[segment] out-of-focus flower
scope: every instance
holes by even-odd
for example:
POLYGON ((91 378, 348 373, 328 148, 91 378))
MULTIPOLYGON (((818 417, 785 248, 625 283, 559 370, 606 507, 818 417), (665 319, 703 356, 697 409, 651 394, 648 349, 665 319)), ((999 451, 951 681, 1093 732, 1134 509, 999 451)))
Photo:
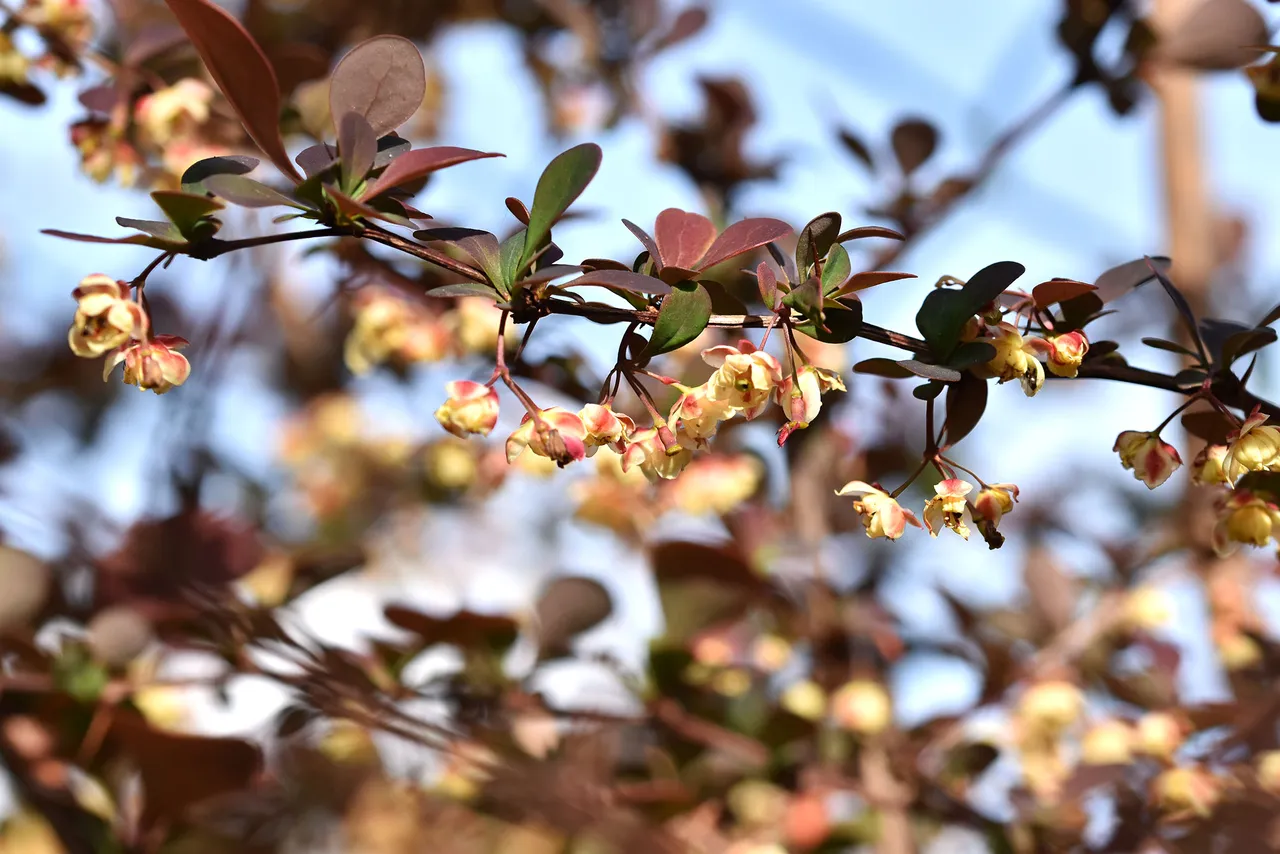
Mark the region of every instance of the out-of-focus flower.
POLYGON ((1047 364, 1050 372, 1059 377, 1072 378, 1078 376, 1078 370, 1089 348, 1089 343, 1083 332, 1074 331, 1048 338, 1049 349, 1047 364))
POLYGON ((463 439, 469 434, 488 435, 496 424, 499 413, 499 399, 495 390, 483 384, 466 380, 448 382, 446 389, 449 398, 435 411, 435 417, 445 430, 463 439))
POLYGON ((670 416, 672 423, 679 426, 683 433, 700 445, 713 436, 717 430, 719 422, 733 418, 735 411, 726 400, 711 400, 709 386, 705 385, 685 390, 671 411, 670 416))
POLYGON ((32 25, 44 28, 73 45, 87 42, 92 33, 93 18, 86 0, 36 0, 27 3, 22 10, 22 19, 32 25))
POLYGON ((1267 416, 1255 410, 1231 438, 1224 456, 1223 466, 1228 483, 1234 484, 1248 471, 1280 471, 1280 428, 1266 424, 1267 416))
POLYGON ((353 327, 346 340, 344 351, 345 361, 352 373, 360 375, 393 358, 407 364, 439 361, 448 354, 449 342, 448 332, 436 317, 423 307, 387 290, 366 288, 356 298, 354 307, 355 317, 353 327))
POLYGON ((161 162, 167 177, 167 181, 172 183, 185 173, 187 169, 197 162, 208 158, 222 156, 232 153, 226 146, 212 145, 195 138, 178 138, 165 145, 161 154, 161 162))
POLYGON ((506 454, 509 462, 516 460, 527 447, 534 455, 547 458, 562 467, 571 462, 583 459, 586 455, 586 429, 581 418, 576 414, 559 407, 541 410, 536 421, 527 412, 521 424, 509 437, 506 444, 506 454))
POLYGON ((762 634, 752 643, 750 654, 751 663, 758 669, 767 673, 773 673, 783 668, 791 659, 793 655, 792 645, 784 638, 774 634, 762 634))
POLYGON ((841 687, 831 696, 830 711, 832 719, 838 726, 856 733, 869 736, 881 733, 892 723, 892 705, 888 694, 882 685, 872 680, 852 680, 841 687))
POLYGON ((625 536, 631 536, 644 530, 653 520, 656 514, 651 501, 646 494, 649 490, 649 481, 637 467, 623 472, 621 456, 612 450, 596 454, 596 476, 574 481, 569 488, 576 503, 575 518, 607 528, 625 536))
POLYGON ((139 98, 134 106, 134 120, 148 139, 157 145, 164 146, 180 136, 189 136, 210 119, 210 108, 214 94, 213 89, 203 81, 195 78, 183 78, 174 84, 139 98))
POLYGON ((968 482, 954 477, 939 482, 935 487, 935 496, 927 501, 924 510, 924 524, 932 536, 936 537, 944 527, 952 529, 964 539, 968 539, 973 521, 967 502, 966 497, 973 488, 968 482))
POLYGON ((989 328, 990 337, 986 340, 996 348, 996 355, 986 365, 988 371, 1002 383, 1016 379, 1020 381, 1026 396, 1034 396, 1044 383, 1044 369, 1039 360, 1040 355, 1048 355, 1051 348, 1047 342, 1039 338, 1024 339, 1015 326, 1007 322, 989 328))
POLYGON ((664 437, 658 428, 650 428, 634 433, 622 457, 623 470, 628 471, 638 467, 651 481, 660 479, 665 480, 674 479, 692 461, 693 451, 676 441, 664 441, 664 437))
POLYGON ((1173 611, 1172 599, 1168 592, 1160 588, 1149 586, 1142 586, 1132 590, 1126 595, 1124 605, 1124 621, 1129 628, 1144 631, 1149 631, 1167 623, 1171 618, 1173 611))
MULTIPOLYGON (((458 299, 452 317, 457 342, 462 351, 469 354, 492 355, 496 347, 502 312, 490 298, 477 296, 458 299)), ((504 348, 511 349, 518 343, 520 335, 519 326, 508 321, 504 334, 504 348)))
POLYGON ((1230 492, 1220 503, 1218 510, 1218 519, 1213 532, 1213 546, 1220 555, 1230 554, 1239 543, 1262 547, 1269 542, 1280 524, 1280 509, 1272 502, 1250 491, 1241 489, 1230 492))
POLYGON ((778 403, 788 415, 789 420, 788 425, 794 429, 807 427, 820 412, 822 401, 822 395, 831 390, 846 391, 846 387, 839 375, 832 372, 806 365, 799 370, 794 378, 788 376, 776 386, 775 397, 778 403))
POLYGON ((586 431, 587 455, 593 455, 598 447, 609 446, 620 453, 625 450, 626 441, 635 428, 634 422, 628 415, 615 413, 609 405, 587 404, 581 409, 579 414, 586 431))
POLYGON ((0 31, 0 84, 21 85, 26 84, 28 80, 29 63, 26 57, 17 49, 8 33, 0 31))
POLYGON ((717 370, 707 382, 709 400, 726 402, 735 409, 741 409, 748 420, 755 418, 764 410, 775 387, 782 382, 782 368, 776 357, 758 349, 749 341, 744 339, 735 347, 723 345, 703 350, 702 359, 717 370))
POLYGON ((114 176, 121 186, 130 187, 136 185, 144 164, 143 158, 134 147, 110 129, 107 123, 99 120, 87 120, 72 125, 70 130, 72 143, 80 154, 82 171, 95 182, 102 183, 114 176))
POLYGON ((1028 733, 1050 737, 1056 737, 1079 718, 1084 706, 1083 694, 1076 685, 1061 679, 1036 683, 1029 686, 1020 698, 1017 708, 1017 719, 1028 733))
POLYGON ((1222 631, 1214 631, 1213 641, 1223 667, 1229 672, 1237 672, 1250 669, 1259 665, 1263 659, 1263 652, 1257 641, 1245 633, 1233 628, 1222 631))
POLYGON ((1193 463, 1192 481, 1199 485, 1221 485, 1230 483, 1227 477, 1225 467, 1226 455, 1229 448, 1225 445, 1208 445, 1199 452, 1193 463))
POLYGON ((1188 812, 1203 817, 1209 816, 1221 798, 1223 791, 1223 782, 1208 770, 1196 767, 1177 767, 1166 770, 1157 777, 1153 785, 1153 793, 1156 804, 1164 811, 1176 813, 1188 812))
POLYGON ((836 493, 841 496, 855 496, 853 506, 863 523, 868 537, 873 538, 882 537, 895 540, 902 536, 908 523, 916 527, 921 527, 920 522, 912 512, 901 507, 896 500, 880 489, 861 481, 850 481, 836 493))
POLYGON ((1019 494, 1018 486, 1011 484, 992 484, 983 489, 978 493, 973 502, 973 511, 977 516, 990 522, 993 526, 997 526, 1004 515, 1012 511, 1019 494))
POLYGON ((77 307, 74 320, 68 334, 69 346, 75 355, 86 358, 96 357, 119 347, 132 339, 145 337, 148 327, 148 319, 140 304, 130 299, 129 285, 102 274, 93 274, 84 278, 73 292, 77 307))
POLYGON ((810 721, 818 721, 827 714, 827 695, 817 683, 809 679, 802 679, 788 686, 783 692, 780 698, 781 707, 797 716, 810 721))
POLYGON ((1258 783, 1262 789, 1274 795, 1280 795, 1280 750, 1270 750, 1259 753, 1255 758, 1255 765, 1258 783))
POLYGON ((1134 735, 1132 728, 1127 722, 1116 719, 1102 721, 1092 726, 1083 736, 1081 750, 1082 760, 1085 764, 1098 765, 1111 765, 1126 764, 1132 760, 1132 746, 1134 735))
POLYGON ((1136 431, 1124 431, 1118 435, 1112 450, 1118 453, 1123 467, 1134 472, 1135 478, 1143 482, 1150 490, 1162 484, 1183 464, 1176 449, 1171 445, 1162 441, 1157 433, 1136 431))
POLYGON ((1166 762, 1171 761, 1175 753, 1182 744, 1187 733, 1187 727, 1183 721, 1168 712, 1149 712, 1140 717, 1135 726, 1136 737, 1133 746, 1135 751, 1166 762))
POLYGON ((126 384, 136 385, 141 390, 151 390, 158 394, 163 394, 184 383, 190 373, 190 365, 186 357, 176 351, 186 346, 188 342, 181 337, 170 335, 157 335, 148 340, 125 345, 115 351, 104 367, 104 381, 108 378, 115 365, 123 361, 125 365, 123 379, 126 384))
POLYGON ((446 490, 460 490, 469 488, 479 477, 479 467, 473 445, 450 438, 431 443, 423 449, 423 473, 429 485, 446 490))
POLYGON ((665 496, 672 506, 691 515, 713 514, 724 515, 749 499, 757 490, 763 473, 760 461, 752 455, 738 454, 734 455, 711 455, 690 462, 681 475, 666 488, 665 496))

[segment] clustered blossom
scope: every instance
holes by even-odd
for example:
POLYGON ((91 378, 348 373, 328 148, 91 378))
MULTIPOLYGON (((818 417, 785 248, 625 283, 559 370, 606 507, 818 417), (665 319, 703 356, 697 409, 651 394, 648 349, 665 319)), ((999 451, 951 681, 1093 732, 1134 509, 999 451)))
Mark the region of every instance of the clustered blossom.
MULTIPOLYGON (((935 485, 935 495, 926 501, 923 512, 924 526, 934 538, 948 527, 967 541, 976 518, 994 529, 1005 514, 1011 512, 1018 495, 1018 488, 1012 484, 987 484, 971 502, 968 497, 974 485, 952 476, 935 485)), ((921 523, 913 513, 901 507, 895 498, 877 486, 861 481, 851 481, 837 491, 837 495, 855 497, 853 507, 861 519, 868 537, 895 540, 902 536, 908 524, 921 528, 921 523)))
POLYGON ((139 98, 134 105, 134 120, 140 131, 154 144, 163 146, 180 137, 191 137, 209 118, 214 91, 208 84, 195 78, 185 78, 174 84, 139 98))
POLYGON ((83 279, 72 293, 77 302, 76 314, 68 334, 68 343, 73 353, 82 358, 94 358, 106 355, 103 374, 104 380, 108 379, 115 366, 124 363, 123 382, 161 395, 184 383, 190 374, 190 365, 186 357, 177 351, 187 346, 187 341, 177 336, 152 333, 148 316, 142 306, 131 298, 130 285, 101 274, 93 274, 83 279))
POLYGON ((1045 378, 1044 367, 1038 359, 1053 352, 1051 345, 1042 339, 1035 338, 1025 339, 1012 323, 1002 322, 988 329, 989 337, 983 340, 995 347, 996 354, 986 365, 987 371, 1001 383, 1019 379, 1027 397, 1034 396, 1043 385, 1045 378))
POLYGON ((344 356, 348 369, 357 376, 367 373, 376 366, 393 360, 402 364, 442 361, 449 353, 449 336, 447 330, 437 317, 424 307, 389 290, 370 288, 361 291, 355 299, 353 327, 344 344, 344 356))

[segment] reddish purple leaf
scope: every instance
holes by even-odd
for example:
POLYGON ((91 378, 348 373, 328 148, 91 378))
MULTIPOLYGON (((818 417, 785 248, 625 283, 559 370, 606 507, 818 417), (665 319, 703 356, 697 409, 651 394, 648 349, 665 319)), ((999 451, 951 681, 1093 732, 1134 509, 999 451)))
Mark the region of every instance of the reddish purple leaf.
POLYGON ((1077 281, 1064 279, 1055 279, 1036 285, 1032 292, 1037 308, 1041 309, 1082 295, 1097 290, 1095 285, 1077 281))
POLYGON ((115 238, 75 233, 52 229, 43 229, 41 233, 60 238, 83 242, 109 244, 131 244, 142 245, 160 249, 173 249, 186 243, 181 240, 167 240, 143 234, 137 234, 115 238))
POLYGON ((518 198, 512 197, 505 198, 505 206, 521 224, 527 227, 530 221, 530 216, 528 208, 518 198))
POLYGON ((597 285, 619 288, 625 290, 643 293, 666 294, 671 291, 669 286, 655 278, 628 271, 610 270, 597 270, 588 273, 566 284, 566 286, 597 285))
POLYGON ((790 226, 780 220, 769 218, 753 218, 740 221, 728 227, 713 244, 697 265, 698 270, 706 270, 729 259, 753 250, 790 234, 792 230, 790 226))
POLYGON ((881 237, 903 241, 907 238, 897 231, 883 226, 861 226, 844 231, 837 238, 837 243, 842 243, 851 240, 872 237, 881 237))
POLYGON ((714 223, 706 217, 674 208, 668 208, 660 213, 656 219, 654 235, 663 266, 672 266, 691 269, 715 241, 717 232, 714 223))
POLYGON ((647 251, 656 268, 660 270, 662 266, 662 262, 660 252, 657 244, 651 236, 641 228, 627 219, 623 219, 622 222, 642 244, 647 251))
POLYGON ((889 282, 906 279, 917 278, 915 274, 901 272, 869 271, 854 274, 837 292, 835 296, 839 297, 889 282))
POLYGON ((589 258, 582 261, 582 266, 590 270, 615 270, 630 271, 630 267, 624 264, 610 259, 589 258))
POLYGON ((504 155, 448 146, 412 150, 395 159, 367 190, 361 199, 370 199, 394 187, 423 177, 435 171, 472 160, 495 157, 500 157, 504 155))
POLYGON ((702 7, 692 7, 684 10, 680 13, 670 28, 651 48, 651 52, 656 53, 669 48, 686 40, 696 35, 704 29, 708 21, 708 11, 702 7))
POLYGON ((367 119, 377 139, 406 122, 421 106, 426 86, 425 70, 421 54, 413 42, 399 36, 383 35, 366 40, 355 47, 340 60, 331 77, 329 98, 332 119, 336 123, 349 112, 357 113, 367 119))
POLYGON ((227 12, 208 0, 166 0, 167 4, 190 39, 216 82, 239 117, 250 137, 282 172, 297 183, 303 180, 290 160, 280 135, 279 120, 281 106, 277 79, 272 67, 259 47, 240 23, 227 12))
POLYGON ((757 283, 762 300, 766 308, 772 310, 775 306, 777 290, 777 282, 775 273, 766 261, 761 261, 756 270, 757 283))

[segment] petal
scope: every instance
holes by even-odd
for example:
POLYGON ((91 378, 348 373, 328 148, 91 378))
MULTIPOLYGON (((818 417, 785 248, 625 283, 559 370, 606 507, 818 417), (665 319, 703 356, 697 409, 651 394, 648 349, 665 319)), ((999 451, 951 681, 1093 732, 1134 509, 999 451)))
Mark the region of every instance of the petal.
POLYGON ((720 367, 729 356, 741 354, 738 349, 727 345, 719 345, 702 351, 701 356, 705 363, 713 367, 720 367))
POLYGON ((859 496, 876 493, 883 495, 888 495, 881 490, 863 481, 857 480, 849 482, 834 493, 839 496, 859 496))

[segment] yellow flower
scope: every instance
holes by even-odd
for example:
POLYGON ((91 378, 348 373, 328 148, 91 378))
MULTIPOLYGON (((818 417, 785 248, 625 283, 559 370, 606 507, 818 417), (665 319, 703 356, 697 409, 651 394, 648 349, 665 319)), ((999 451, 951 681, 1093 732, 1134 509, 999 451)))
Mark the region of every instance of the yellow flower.
POLYGON ((1231 440, 1224 456, 1224 466, 1227 482, 1234 484, 1248 471, 1280 471, 1280 428, 1265 424, 1267 416, 1255 410, 1246 420, 1231 440))
POLYGON ((1150 712, 1140 717, 1136 725, 1136 737, 1133 750, 1163 761, 1170 761, 1184 740, 1186 729, 1184 723, 1168 712, 1150 712))
POLYGON ((1083 736, 1081 750, 1083 763, 1093 765, 1110 765, 1127 764, 1132 758, 1133 731, 1129 724, 1120 720, 1105 720, 1094 725, 1083 736))
POLYGON ((514 462, 527 447, 535 456, 544 457, 563 467, 570 462, 583 459, 586 455, 586 429, 580 416, 559 407, 539 411, 539 418, 535 420, 527 413, 520 426, 509 437, 506 444, 506 454, 509 463, 514 462))
POLYGON ((1280 794, 1280 750, 1269 750, 1258 754, 1255 760, 1256 773, 1260 787, 1273 795, 1280 794))
POLYGON ((1213 773, 1200 768, 1178 767, 1166 770, 1156 778, 1153 788, 1156 801, 1160 808, 1169 812, 1190 812, 1205 818, 1210 815, 1221 797, 1223 789, 1222 783, 1213 773))
POLYGON ((1220 555, 1230 554, 1238 543, 1260 546, 1267 545, 1280 524, 1280 507, 1247 490, 1235 490, 1219 506, 1218 520, 1213 532, 1213 546, 1220 555))
POLYGON ((449 346, 448 332, 434 316, 423 307, 386 290, 365 290, 356 298, 354 325, 345 343, 344 355, 347 366, 355 374, 360 375, 393 358, 407 364, 439 361, 447 355, 449 346))
POLYGON ((1112 449, 1119 454, 1123 468, 1133 471, 1135 478, 1143 482, 1149 489, 1153 489, 1166 481, 1182 464, 1179 454, 1173 446, 1161 440, 1156 432, 1124 431, 1118 435, 1112 449))
POLYGON ((936 496, 927 501, 924 510, 924 523, 932 536, 936 537, 944 527, 952 529, 964 539, 968 539, 973 521, 965 496, 974 488, 967 482, 953 477, 939 482, 935 487, 936 496))
POLYGON ((692 450, 670 437, 670 430, 665 437, 661 429, 650 428, 634 433, 622 456, 623 471, 626 472, 637 467, 652 481, 660 479, 667 480, 674 479, 692 461, 692 450))
POLYGON ((921 527, 920 523, 913 513, 901 507, 896 500, 880 489, 861 481, 850 481, 835 494, 842 496, 856 496, 853 506, 862 521, 868 538, 885 538, 896 540, 902 536, 908 523, 916 527, 921 527))
POLYGON ((990 337, 986 340, 996 348, 996 356, 985 365, 991 375, 999 378, 1000 384, 1016 379, 1021 382, 1024 392, 1029 397, 1035 395, 1044 383, 1044 369, 1037 357, 1047 354, 1051 346, 1041 339, 1024 339, 1015 326, 1007 322, 1002 322, 989 329, 990 337))
POLYGON ((1225 466, 1228 447, 1224 445, 1209 445, 1202 449, 1194 460, 1192 478, 1193 482, 1199 485, 1221 485, 1230 483, 1227 477, 1225 466))
POLYGON ((29 63, 27 59, 14 45, 8 33, 0 31, 0 83, 7 83, 20 86, 27 83, 29 63))
POLYGON ((194 78, 183 78, 174 84, 139 98, 134 107, 134 120, 145 136, 157 145, 164 146, 179 136, 190 135, 209 120, 211 103, 214 95, 213 89, 201 80, 194 78))
POLYGON ((775 387, 783 381, 781 366, 775 357, 758 349, 749 341, 744 339, 735 347, 723 345, 710 348, 702 352, 703 361, 717 370, 707 382, 709 400, 722 401, 735 409, 742 410, 749 421, 759 415, 767 405, 775 387))
POLYGON ((719 422, 730 419, 735 415, 735 411, 726 400, 711 400, 709 387, 705 385, 685 390, 671 411, 670 416, 672 423, 678 425, 683 433, 700 445, 713 436, 717 430, 719 422))
POLYGON ((129 299, 130 289, 126 283, 114 280, 104 274, 94 274, 84 278, 72 293, 78 304, 73 323, 68 334, 69 346, 75 355, 85 358, 97 357, 124 344, 132 339, 145 337, 148 326, 148 320, 140 305, 129 299))
POLYGON ((1060 377, 1073 378, 1078 375, 1078 370, 1089 348, 1088 340, 1082 332, 1073 331, 1048 339, 1049 349, 1047 364, 1050 372, 1060 377))
POLYGON ((628 415, 615 413, 609 405, 588 404, 580 410, 579 416, 583 423, 586 433, 587 455, 593 455, 598 447, 608 446, 619 452, 625 451, 625 443, 630 434, 635 430, 635 424, 628 415))
POLYGON ((806 365, 799 370, 795 378, 788 377, 776 387, 775 394, 777 402, 788 414, 790 423, 798 428, 807 427, 817 416, 821 408, 821 395, 831 390, 846 391, 846 387, 839 375, 832 372, 806 365))
POLYGON ((997 526, 1004 515, 1011 512, 1019 494, 1018 486, 1011 484, 992 484, 981 490, 975 498, 973 503, 974 511, 980 518, 988 520, 993 526, 997 526))
POLYGON ((1075 684, 1061 680, 1054 680, 1037 683, 1027 688, 1019 700, 1017 715, 1021 724, 1031 733, 1055 737, 1078 719, 1083 709, 1084 701, 1083 694, 1075 684))
POLYGON ((861 735, 875 735, 885 730, 892 723, 892 705, 889 695, 878 682, 862 679, 848 682, 831 695, 830 712, 833 720, 840 727, 861 735))
POLYGON ((104 381, 108 378, 115 365, 123 361, 125 365, 123 379, 126 384, 136 385, 141 390, 151 390, 158 394, 163 394, 184 383, 190 373, 190 364, 184 356, 176 351, 186 346, 188 342, 180 337, 171 335, 157 335, 149 340, 120 347, 104 366, 104 381))
POLYGON ((762 474, 762 464, 754 456, 742 455, 711 455, 690 462, 679 478, 670 483, 665 494, 671 505, 690 515, 714 514, 725 515, 754 495, 759 486, 762 474))
POLYGON ((458 437, 464 437, 469 434, 488 435, 496 424, 499 413, 499 399, 495 390, 483 384, 465 380, 449 382, 446 387, 448 398, 435 412, 436 419, 447 431, 458 437))

